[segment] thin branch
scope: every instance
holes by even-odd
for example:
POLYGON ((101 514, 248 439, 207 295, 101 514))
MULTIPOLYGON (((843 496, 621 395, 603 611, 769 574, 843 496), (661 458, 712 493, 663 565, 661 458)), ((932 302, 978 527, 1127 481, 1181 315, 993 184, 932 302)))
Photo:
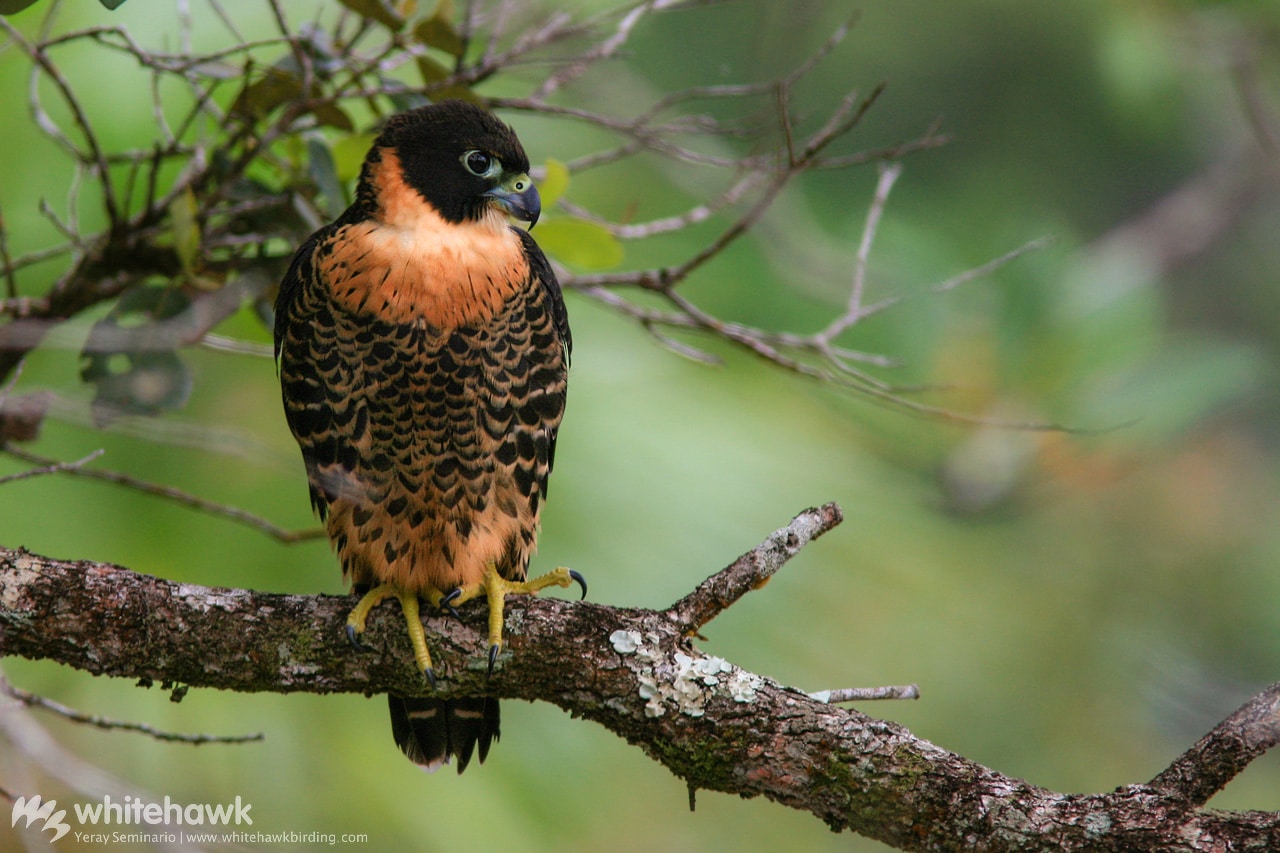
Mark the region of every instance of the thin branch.
POLYGON ((666 267, 639 272, 571 277, 566 284, 572 287, 590 287, 628 285, 659 291, 671 296, 675 287, 702 265, 719 255, 750 230, 772 205, 775 199, 794 178, 809 168, 828 145, 854 128, 884 89, 879 85, 869 96, 860 99, 856 91, 847 95, 821 128, 810 136, 792 160, 777 172, 766 184, 760 194, 744 212, 709 243, 684 262, 666 267))
POLYGON ((52 208, 47 199, 42 198, 39 203, 39 212, 66 238, 77 252, 83 253, 86 248, 80 235, 73 225, 63 221, 52 208))
POLYGON ((1002 267, 1026 254, 1046 249, 1054 244, 1055 238, 1051 236, 1041 236, 985 263, 956 275, 930 288, 931 293, 945 293, 972 281, 989 275, 1002 267))
POLYGON ((545 80, 532 96, 536 100, 543 100, 568 83, 586 73, 593 64, 614 57, 630 37, 637 23, 649 13, 674 5, 673 0, 645 0, 622 15, 614 31, 579 59, 545 80))
POLYGON ((917 684, 868 688, 850 688, 822 691, 809 694, 811 698, 832 704, 862 701, 897 700, 915 700, 920 698, 920 692, 917 684))
POLYGON ((935 122, 918 137, 892 146, 864 150, 845 155, 823 156, 811 167, 815 170, 840 170, 875 162, 899 160, 911 154, 934 149, 951 144, 953 136, 940 132, 940 122, 935 122))
POLYGON ((4 275, 6 300, 10 301, 18 299, 18 292, 16 276, 16 269, 8 247, 8 231, 3 211, 0 208, 0 275, 4 275))
POLYGON ((279 0, 268 0, 274 19, 282 37, 287 40, 290 50, 297 65, 300 78, 299 88, 301 92, 309 95, 313 87, 314 69, 310 57, 301 40, 293 35, 293 30, 289 26, 279 0))
POLYGON ((835 319, 827 328, 815 335, 815 341, 825 345, 864 317, 863 298, 871 248, 890 193, 902 170, 901 164, 891 163, 880 166, 879 178, 867 215, 856 255, 851 285, 844 315, 835 319))
POLYGON ((264 359, 274 359, 274 347, 270 344, 266 344, 232 338, 212 333, 206 333, 198 340, 201 346, 211 350, 241 355, 247 355, 264 359))
MULTIPOLYGON (((59 473, 71 473, 80 472, 82 467, 101 456, 105 451, 98 449, 79 460, 68 462, 58 462, 51 460, 41 460, 45 463, 38 467, 14 474, 4 476, 0 476, 0 485, 6 484, 38 476, 59 473)), ((0 449, 9 451, 8 443, 0 445, 0 449)), ((29 459, 25 461, 35 461, 29 459)))
POLYGON ((72 252, 78 247, 73 243, 65 243, 39 250, 34 250, 11 260, 6 265, 4 272, 7 278, 23 268, 72 252))
MULTIPOLYGON (((118 227, 122 221, 117 205, 107 163, 96 134, 70 84, 59 69, 49 58, 43 49, 32 44, 4 18, 0 16, 0 25, 8 35, 49 78, 61 94, 83 136, 89 152, 83 156, 60 131, 50 133, 51 137, 69 146, 77 156, 96 165, 96 173, 101 179, 103 202, 111 228, 118 227)), ((42 127, 56 127, 47 114, 40 118, 44 110, 40 107, 34 69, 30 89, 31 107, 42 127)), ((52 8, 48 15, 47 25, 54 15, 52 8)))
POLYGON ((262 741, 266 738, 263 733, 225 736, 219 735, 175 733, 162 730, 137 722, 115 720, 78 711, 59 703, 21 689, 0 676, 0 692, 27 707, 41 708, 73 722, 107 730, 122 730, 144 734, 161 741, 186 743, 195 745, 209 743, 233 744, 262 741))
POLYGON ((82 460, 72 463, 59 462, 20 448, 11 443, 2 443, 0 451, 18 459, 44 467, 0 479, 1 483, 43 473, 61 473, 110 483, 171 501, 181 505, 246 525, 262 532, 283 543, 289 544, 321 538, 326 534, 320 527, 301 530, 286 530, 261 517, 240 508, 207 500, 175 488, 142 480, 120 472, 82 467, 104 452, 100 450, 82 460))

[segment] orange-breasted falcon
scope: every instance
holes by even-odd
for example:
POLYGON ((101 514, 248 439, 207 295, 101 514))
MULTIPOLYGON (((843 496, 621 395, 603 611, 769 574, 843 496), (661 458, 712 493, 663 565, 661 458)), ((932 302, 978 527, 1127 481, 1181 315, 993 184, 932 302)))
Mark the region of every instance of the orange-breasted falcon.
MULTIPOLYGON (((387 596, 399 599, 418 665, 434 687, 435 677, 419 614, 419 598, 446 609, 483 593, 489 604, 490 670, 502 641, 503 597, 510 592, 532 593, 551 585, 585 584, 579 574, 563 569, 526 581, 565 403, 571 338, 560 288, 546 257, 526 231, 509 224, 508 215, 535 224, 541 208, 525 152, 513 131, 489 113, 469 103, 448 100, 389 118, 362 165, 355 201, 334 223, 317 231, 300 247, 279 290, 274 331, 286 419, 303 452, 313 508, 326 523, 328 535, 356 592, 364 593, 348 618, 347 635, 358 649, 368 611, 387 596)), ((431 699, 389 696, 395 741, 410 759, 433 769, 456 754, 461 773, 478 744, 481 762, 499 731, 498 702, 490 698, 431 699)))

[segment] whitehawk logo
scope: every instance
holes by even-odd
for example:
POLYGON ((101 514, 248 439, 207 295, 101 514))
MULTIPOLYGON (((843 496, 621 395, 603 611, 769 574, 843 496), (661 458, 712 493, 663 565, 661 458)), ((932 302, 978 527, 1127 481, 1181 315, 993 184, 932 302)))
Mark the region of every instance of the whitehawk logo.
POLYGON ((11 827, 16 825, 20 818, 25 818, 25 826, 30 827, 35 820, 44 820, 40 830, 53 830, 54 834, 50 841, 54 842, 70 831, 70 827, 62 821, 67 812, 63 810, 54 811, 57 801, 51 800, 43 804, 40 795, 35 795, 29 800, 25 797, 20 797, 14 802, 11 815, 11 827))

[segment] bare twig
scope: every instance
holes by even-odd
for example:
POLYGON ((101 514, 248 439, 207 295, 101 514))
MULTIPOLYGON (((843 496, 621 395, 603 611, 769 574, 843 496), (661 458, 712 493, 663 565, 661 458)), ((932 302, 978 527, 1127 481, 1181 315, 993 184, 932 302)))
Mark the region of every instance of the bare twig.
POLYGON ((274 359, 274 349, 272 345, 237 339, 212 333, 206 333, 200 338, 199 345, 212 350, 267 359, 274 359))
POLYGON ((0 210, 0 275, 4 275, 5 285, 6 301, 18 299, 18 293, 15 267, 8 248, 8 232, 2 208, 0 210))
MULTIPOLYGON (((0 25, 9 37, 55 85, 72 114, 88 148, 87 154, 81 152, 57 127, 40 105, 37 85, 38 75, 33 67, 29 92, 29 103, 38 123, 51 137, 69 149, 80 161, 94 164, 96 173, 101 179, 103 202, 111 228, 120 226, 121 219, 109 173, 106 159, 94 129, 70 84, 61 71, 50 59, 44 49, 30 42, 4 18, 0 16, 0 25)), ((50 26, 56 13, 56 4, 52 4, 44 26, 50 26)))
POLYGON ((261 517, 240 508, 207 500, 172 487, 146 481, 115 471, 85 468, 85 464, 101 455, 102 451, 97 451, 84 459, 73 463, 64 463, 35 454, 9 443, 0 444, 1 451, 13 457, 43 467, 0 479, 0 483, 44 473, 62 473, 111 483, 146 494, 158 497, 204 512, 252 527, 283 543, 293 543, 321 538, 325 535, 323 528, 314 528, 296 531, 286 530, 261 517))
POLYGON ((850 290, 844 315, 835 319, 828 327, 813 337, 816 343, 826 345, 865 316, 863 302, 870 251, 890 193, 902 170, 899 163, 881 164, 879 179, 870 205, 857 251, 850 290))
POLYGON ((577 60, 546 79, 533 95, 534 100, 543 100, 562 87, 587 72, 593 64, 614 57, 627 41, 637 23, 651 12, 659 11, 682 2, 682 0, 646 0, 632 8, 621 16, 614 31, 577 60))
MULTIPOLYGON (((79 460, 68 462, 59 462, 48 460, 38 467, 14 474, 4 476, 0 476, 0 485, 11 483, 37 476, 58 473, 71 473, 80 471, 83 466, 101 456, 105 451, 98 449, 79 460)), ((0 445, 0 449, 9 450, 9 445, 0 445)))
POLYGON ((809 694, 814 699, 832 704, 862 701, 895 700, 914 700, 920 698, 920 692, 917 684, 864 688, 850 688, 822 691, 809 694))
POLYGON ((264 740, 263 733, 224 736, 220 735, 176 733, 158 729, 142 723, 115 720, 82 712, 17 687, 4 678, 0 676, 0 692, 24 706, 44 709, 70 721, 106 730, 120 730, 141 733, 161 741, 186 743, 195 745, 209 743, 237 744, 264 740))

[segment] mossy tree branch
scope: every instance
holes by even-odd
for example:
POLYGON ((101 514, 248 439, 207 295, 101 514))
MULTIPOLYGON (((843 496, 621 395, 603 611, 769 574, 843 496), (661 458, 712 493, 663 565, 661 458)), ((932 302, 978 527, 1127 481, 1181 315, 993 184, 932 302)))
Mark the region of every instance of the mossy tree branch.
MULTIPOLYGON (((430 615, 426 624, 439 667, 441 693, 476 693, 548 702, 606 727, 666 766, 691 787, 758 797, 810 812, 836 830, 849 829, 905 850, 1280 850, 1280 812, 1218 812, 1203 805, 1250 761, 1274 744, 1280 731, 1280 684, 1270 688, 1236 712, 1151 782, 1088 795, 1053 792, 1001 774, 927 742, 896 724, 827 703, 699 652, 690 640, 700 626, 768 578, 805 545, 841 522, 840 509, 833 504, 805 512, 666 610, 629 609, 546 598, 512 600, 508 607, 509 644, 493 677, 485 682, 484 608, 465 608, 461 619, 430 615)), ((353 654, 341 631, 351 601, 345 597, 284 595, 174 583, 104 563, 58 560, 19 550, 0 550, 0 652, 56 661, 96 674, 237 691, 423 693, 395 608, 381 608, 370 618, 367 640, 382 645, 382 654, 353 654)))

